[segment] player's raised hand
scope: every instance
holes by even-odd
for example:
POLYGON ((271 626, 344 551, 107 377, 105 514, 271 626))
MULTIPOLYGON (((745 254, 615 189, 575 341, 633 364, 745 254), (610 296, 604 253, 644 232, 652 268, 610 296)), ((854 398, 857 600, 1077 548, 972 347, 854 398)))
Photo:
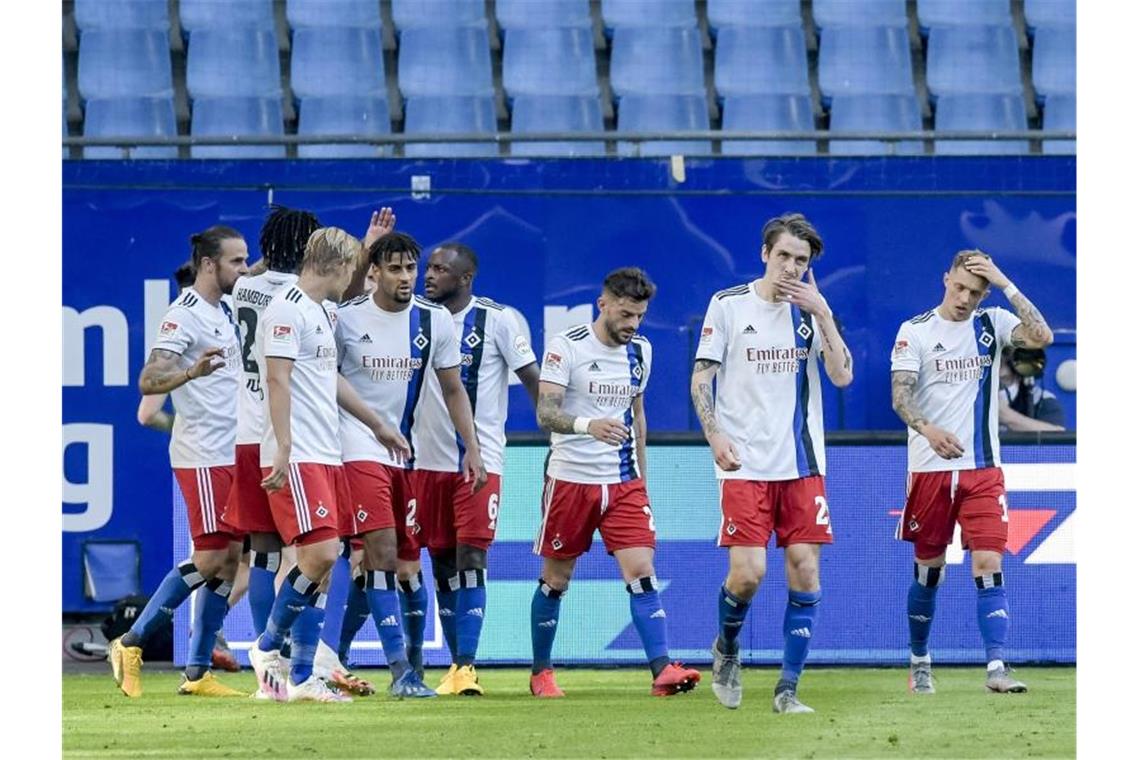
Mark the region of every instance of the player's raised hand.
POLYGON ((268 492, 274 492, 279 490, 284 486, 287 476, 289 461, 289 451, 286 449, 278 448, 274 458, 273 465, 270 474, 261 481, 262 488, 268 492))
POLYGON ((932 448, 939 456, 945 459, 953 459, 960 458, 964 453, 964 448, 959 439, 954 434, 928 423, 922 429, 922 434, 926 437, 932 448))
POLYGON ((970 273, 983 278, 996 288, 1003 289, 1011 284, 1010 278, 1006 277, 991 259, 981 256, 972 256, 965 259, 964 266, 970 273))
POLYGON ((740 469, 742 465, 739 456, 731 442, 727 437, 719 433, 714 433, 709 438, 710 446, 717 466, 723 471, 735 471, 740 469))
POLYGON ((222 355, 224 350, 220 347, 205 350, 199 358, 187 371, 188 377, 191 379, 207 376, 224 366, 226 362, 222 355))
POLYGON ((384 235, 390 233, 395 227, 396 217, 393 211, 390 207, 383 207, 378 211, 374 211, 371 216, 370 223, 363 240, 364 247, 366 250, 371 247, 372 243, 384 235))
POLYGON ((397 429, 382 423, 372 431, 377 440, 387 451, 390 457, 398 464, 404 464, 411 456, 410 446, 404 436, 397 429))
POLYGON ((596 439, 610 445, 619 446, 629 438, 630 434, 629 428, 620 420, 609 418, 590 419, 587 432, 596 439))
POLYGON ((476 451, 467 450, 464 456, 463 462, 464 480, 471 484, 471 493, 475 494, 485 486, 488 480, 487 471, 482 461, 480 453, 476 451))
POLYGON ((795 305, 809 314, 821 317, 830 314, 830 308, 818 288, 815 281, 813 271, 809 268, 807 282, 782 278, 776 282, 777 297, 781 300, 795 305))

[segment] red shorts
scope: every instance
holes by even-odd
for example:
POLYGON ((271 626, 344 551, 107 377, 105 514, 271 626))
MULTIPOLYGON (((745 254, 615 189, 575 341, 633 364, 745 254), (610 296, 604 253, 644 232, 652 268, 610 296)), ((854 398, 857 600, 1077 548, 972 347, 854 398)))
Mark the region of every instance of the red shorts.
POLYGON ((1008 520, 1003 472, 999 466, 973 470, 908 473, 907 503, 899 523, 898 537, 915 544, 915 554, 918 559, 930 559, 940 556, 953 540, 955 520, 961 525, 963 549, 1004 552, 1008 535, 1008 520))
POLYGON ((260 444, 241 444, 236 446, 233 486, 230 491, 224 514, 227 523, 247 533, 276 533, 277 529, 272 516, 266 491, 261 487, 262 475, 260 464, 260 444))
MULTIPOLYGON (((285 545, 314 543, 337 538, 340 534, 338 508, 340 504, 350 504, 347 482, 341 465, 307 463, 291 463, 283 488, 267 494, 276 530, 285 545)), ((272 468, 262 468, 263 477, 268 477, 272 468)))
POLYGON ((639 478, 616 484, 584 484, 556 480, 547 476, 543 492, 542 521, 533 551, 544 557, 563 559, 575 558, 589 551, 595 529, 600 531, 607 551, 611 554, 620 549, 639 547, 655 548, 655 524, 643 480, 639 478))
POLYGON ((419 545, 413 538, 413 524, 409 524, 409 507, 415 505, 411 485, 413 472, 373 461, 352 461, 344 464, 351 500, 347 512, 352 523, 352 531, 349 535, 356 536, 378 530, 395 528, 399 559, 413 561, 419 558, 419 545))
POLYGON ((824 477, 816 475, 797 479, 780 481, 726 479, 720 480, 720 497, 722 517, 718 541, 718 546, 766 546, 774 528, 777 538, 777 546, 782 548, 792 544, 831 544, 833 540, 829 509, 826 501, 824 477))
POLYGON ((235 468, 231 465, 204 468, 177 468, 173 470, 187 507, 188 519, 193 545, 196 550, 225 550, 231 541, 242 541, 243 534, 224 520, 225 507, 233 482, 235 468))
POLYGON ((501 487, 501 475, 489 472, 487 484, 475 494, 471 494, 471 484, 464 481, 464 475, 460 473, 422 470, 414 473, 418 509, 416 521, 420 529, 419 542, 433 553, 454 548, 461 543, 485 550, 489 548, 494 538, 497 525, 501 487))

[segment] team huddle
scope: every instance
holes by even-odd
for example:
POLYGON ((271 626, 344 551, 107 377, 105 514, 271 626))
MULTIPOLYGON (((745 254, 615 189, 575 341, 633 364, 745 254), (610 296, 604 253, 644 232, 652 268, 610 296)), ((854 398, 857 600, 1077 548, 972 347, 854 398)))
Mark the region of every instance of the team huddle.
MULTIPOLYGON (((652 370, 653 346, 638 331, 657 288, 640 268, 617 268, 602 283, 597 319, 551 335, 539 362, 513 309, 471 293, 479 258, 462 243, 443 243, 430 252, 424 272, 424 297, 413 294, 420 269, 420 245, 396 228, 390 208, 375 213, 362 241, 306 212, 276 207, 260 233, 261 273, 247 269, 247 243, 232 227, 214 226, 191 238, 195 280, 169 308, 138 384, 144 396, 170 393, 177 410, 170 447, 171 464, 187 506, 194 553, 169 572, 127 634, 111 642, 109 657, 117 685, 129 697, 141 696, 142 645, 200 587, 181 694, 246 697, 212 675, 210 654, 229 607, 239 564, 248 564, 248 596, 257 639, 248 653, 258 681, 257 699, 344 702, 376 690, 345 667, 348 647, 368 616, 374 620, 392 679, 387 691, 398 699, 484 693, 474 666, 486 608, 489 548, 495 536, 502 484, 508 380, 513 372, 527 390, 551 442, 534 551, 543 562, 531 605, 532 695, 562 698, 551 657, 561 608, 577 562, 598 530, 627 587, 631 616, 652 674, 651 694, 665 696, 693 690, 702 675, 669 656, 666 618, 653 565, 656 529, 647 490, 645 393, 652 370), (429 598, 420 563, 423 548, 430 554, 439 620, 453 663, 434 690, 424 683, 423 649, 429 598)), ((778 713, 812 712, 796 697, 822 598, 819 574, 820 547, 831 542, 819 363, 837 388, 853 382, 853 359, 810 267, 823 251, 821 236, 801 214, 769 219, 762 232, 763 277, 713 295, 701 331, 689 390, 720 482, 720 545, 728 548, 728 573, 718 593, 719 629, 711 646, 713 693, 729 709, 743 702, 739 634, 767 566, 766 547, 773 532, 784 553, 788 592, 783 624, 785 651, 771 706, 778 713)), ((1003 347, 1044 347, 1053 337, 1041 314, 985 253, 963 250, 945 273, 942 304, 901 325, 892 355, 892 405, 909 429, 907 501, 898 536, 915 544, 914 579, 906 603, 910 632, 910 690, 934 692, 928 642, 955 522, 971 555, 990 691, 1025 692, 1003 659, 1009 616, 1000 564, 1009 528, 999 452, 996 359, 1003 347), (1001 288, 1018 313, 978 306, 992 286, 1001 288)))

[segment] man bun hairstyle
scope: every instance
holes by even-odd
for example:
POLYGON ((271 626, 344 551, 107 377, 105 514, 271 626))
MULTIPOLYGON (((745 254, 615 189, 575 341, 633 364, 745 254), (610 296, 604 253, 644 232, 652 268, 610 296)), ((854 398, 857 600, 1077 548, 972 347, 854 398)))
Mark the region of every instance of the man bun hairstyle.
POLYGON ((196 278, 196 271, 193 260, 189 259, 182 264, 174 271, 173 277, 179 290, 193 285, 196 278))
POLYGON ((243 239, 242 234, 232 227, 221 225, 214 225, 201 232, 191 235, 190 242, 192 251, 191 256, 191 263, 195 273, 200 269, 204 259, 209 258, 216 261, 221 254, 221 243, 227 239, 243 239))
POLYGON ((342 229, 334 227, 324 227, 313 232, 306 243, 302 267, 303 271, 310 271, 319 276, 327 276, 334 273, 348 261, 356 261, 362 246, 361 241, 342 229))
POLYGON ((656 290, 656 286, 650 279, 646 272, 636 267, 625 267, 614 270, 608 274, 603 283, 604 289, 618 298, 626 298, 639 302, 646 301, 654 297, 656 290))
POLYGON ((322 226, 317 217, 309 211, 294 209, 279 205, 272 205, 271 210, 262 227, 259 240, 259 246, 262 254, 271 270, 287 273, 296 273, 300 269, 309 237, 322 226))
POLYGON ((372 243, 368 252, 370 264, 380 266, 392 260, 394 256, 407 255, 413 262, 418 262, 421 249, 417 241, 412 237, 404 233, 393 231, 382 236, 372 243))
POLYGON ((810 260, 813 261, 823 254, 823 241, 818 232, 802 213, 787 213, 769 220, 763 226, 762 235, 763 245, 771 252, 781 234, 786 232, 799 239, 808 243, 810 248, 810 260))

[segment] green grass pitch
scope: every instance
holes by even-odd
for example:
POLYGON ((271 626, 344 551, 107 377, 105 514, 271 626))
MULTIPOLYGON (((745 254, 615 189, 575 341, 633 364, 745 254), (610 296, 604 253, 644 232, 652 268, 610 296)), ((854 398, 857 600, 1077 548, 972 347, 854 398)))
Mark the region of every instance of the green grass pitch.
MULTIPOLYGON (((649 697, 649 676, 645 671, 561 669, 558 678, 568 698, 538 701, 527 693, 527 670, 482 669, 479 676, 489 694, 481 698, 452 697, 400 702, 383 695, 358 699, 351 705, 279 704, 236 699, 212 700, 176 696, 177 673, 144 668, 144 696, 131 701, 119 693, 110 675, 65 675, 63 682, 63 748, 66 757, 321 758, 396 757, 520 757, 565 758, 673 757, 920 758, 1075 757, 1075 669, 1021 667, 1016 673, 1031 689, 1023 695, 997 695, 984 692, 982 668, 935 668, 937 695, 918 697, 907 693, 904 669, 808 669, 801 683, 800 698, 818 711, 813 715, 773 715, 770 701, 776 670, 751 667, 744 672, 745 703, 735 712, 719 706, 710 690, 708 669, 702 669, 703 682, 692 693, 666 698, 649 697)), ((256 685, 251 672, 221 676, 228 684, 252 691, 256 685)), ((361 671, 376 684, 387 683, 387 671, 361 671)), ((429 684, 437 683, 441 670, 427 674, 429 684)))

